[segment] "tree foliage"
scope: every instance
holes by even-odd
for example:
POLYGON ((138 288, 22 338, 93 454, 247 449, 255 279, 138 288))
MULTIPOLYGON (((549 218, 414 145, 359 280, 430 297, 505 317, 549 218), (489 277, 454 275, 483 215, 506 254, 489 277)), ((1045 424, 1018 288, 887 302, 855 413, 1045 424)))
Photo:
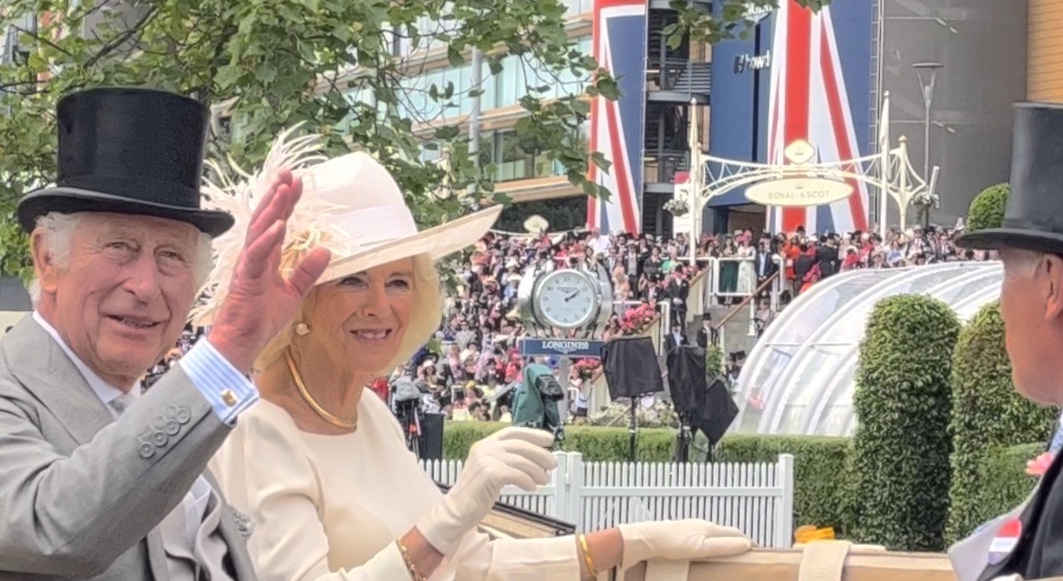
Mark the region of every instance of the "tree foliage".
MULTIPOLYGON (((476 48, 491 74, 499 74, 508 56, 525 62, 522 115, 514 128, 522 140, 533 141, 546 157, 563 165, 565 175, 590 196, 608 194, 585 178, 592 163, 608 171, 604 158, 573 137, 589 114, 589 96, 617 97, 617 81, 570 38, 563 0, 413 0, 156 0, 150 1, 6 0, 3 15, 58 14, 62 17, 40 20, 36 30, 21 29, 21 55, 0 68, 0 212, 9 212, 24 193, 52 182, 55 174, 55 105, 59 98, 73 89, 104 85, 151 86, 186 93, 213 107, 225 107, 232 116, 232 130, 215 130, 210 145, 213 154, 231 157, 240 167, 254 167, 264 156, 273 137, 282 129, 303 121, 307 129, 329 134, 333 154, 360 147, 378 157, 396 175, 420 224, 437 224, 485 203, 507 201, 494 193, 494 169, 473 156, 454 104, 482 93, 483 84, 457 89, 452 83, 415 86, 402 80, 420 72, 430 51, 421 50, 396 58, 395 45, 438 46, 452 68, 467 63, 476 48), (421 161, 420 144, 428 138, 448 152, 447 167, 421 161), (559 91, 563 76, 588 81, 559 91)), ((777 0, 723 0, 719 12, 709 13, 705 3, 674 2, 681 21, 666 32, 671 39, 714 41, 740 34, 748 5, 773 5, 777 0)), ((2 249, 4 268, 25 264, 24 241, 2 249)), ((824 0, 802 0, 817 8, 824 0)))
POLYGON ((854 479, 852 537, 864 543, 881 544, 892 550, 942 551, 948 505, 950 441, 948 431, 951 409, 950 371, 953 351, 961 327, 956 316, 945 303, 925 295, 899 295, 883 299, 875 306, 870 316, 865 337, 860 346, 853 406, 858 418, 850 476, 854 479))
MULTIPOLYGON (((953 407, 951 429, 953 435, 952 476, 947 537, 952 542, 962 539, 984 522, 1012 508, 996 504, 996 487, 988 485, 983 471, 994 448, 1046 442, 1050 437, 1059 411, 1031 403, 1016 392, 1012 381, 1011 366, 1004 342, 1004 326, 997 302, 982 308, 959 335, 952 366, 953 407)), ((1029 478, 1027 494, 1035 483, 1029 478)), ((998 479, 1002 475, 993 475, 989 479, 998 479)))
POLYGON ((33 274, 32 263, 29 256, 28 238, 23 232, 14 216, 10 214, 0 221, 0 272, 18 277, 27 285, 32 280, 33 274))

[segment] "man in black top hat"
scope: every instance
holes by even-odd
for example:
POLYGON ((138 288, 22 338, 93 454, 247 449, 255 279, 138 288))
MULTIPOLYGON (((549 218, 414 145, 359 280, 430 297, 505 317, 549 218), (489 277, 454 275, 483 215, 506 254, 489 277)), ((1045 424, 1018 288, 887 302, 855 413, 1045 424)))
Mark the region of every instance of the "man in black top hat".
POLYGON ((302 185, 286 170, 277 176, 250 227, 229 296, 210 335, 196 346, 140 398, 137 380, 176 343, 210 266, 210 240, 233 226, 231 215, 201 208, 199 188, 210 113, 202 104, 177 94, 145 89, 105 88, 71 93, 57 105, 59 172, 55 186, 27 194, 18 207, 18 219, 29 234, 37 279, 33 291, 36 311, 0 339, 0 580, 92 578, 102 580, 245 581, 255 578, 244 544, 251 525, 228 508, 204 467, 243 411, 259 397, 246 376, 259 350, 293 314, 328 262, 327 250, 313 251, 287 280, 277 270, 286 221, 298 199, 302 185))
POLYGON ((702 328, 698 330, 696 337, 696 342, 699 347, 707 349, 709 345, 717 345, 719 341, 719 333, 717 329, 713 327, 711 313, 705 312, 702 316, 702 328))
MULTIPOLYGON (((958 245, 983 250, 999 250, 1004 270, 1000 304, 1015 387, 1025 398, 1044 405, 1063 406, 1063 290, 1063 105, 1027 103, 1016 105, 1010 194, 1001 227, 967 233, 956 240, 958 245)), ((958 579, 965 581, 976 578, 985 581, 1007 574, 1018 574, 1027 580, 1063 575, 1063 482, 1060 458, 1056 458, 1025 505, 976 532, 973 536, 950 549, 958 579)))

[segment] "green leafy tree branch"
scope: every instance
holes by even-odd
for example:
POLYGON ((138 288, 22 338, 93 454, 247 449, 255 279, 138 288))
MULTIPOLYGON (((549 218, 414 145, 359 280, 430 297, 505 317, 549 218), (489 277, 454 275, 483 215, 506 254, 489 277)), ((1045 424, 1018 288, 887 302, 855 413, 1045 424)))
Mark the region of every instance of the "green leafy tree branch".
MULTIPOLYGON (((301 121, 307 130, 328 134, 330 154, 362 149, 379 158, 394 173, 421 225, 436 224, 487 204, 508 201, 495 191, 496 167, 474 154, 457 104, 484 92, 484 83, 519 61, 523 69, 517 138, 534 143, 546 160, 560 164, 567 178, 590 196, 608 196, 607 190, 585 178, 592 163, 608 172, 605 158, 576 136, 589 115, 589 97, 618 98, 617 80, 581 49, 572 35, 562 0, 196 0, 131 0, 123 3, 75 0, 7 0, 3 15, 48 14, 60 15, 20 33, 21 54, 0 68, 0 216, 8 216, 0 233, 0 266, 10 273, 27 275, 26 243, 9 216, 21 195, 52 182, 56 171, 54 108, 58 100, 73 89, 104 85, 149 86, 186 93, 221 112, 209 145, 212 155, 228 158, 246 169, 259 164, 277 132, 301 121), (473 50, 482 56, 486 69, 479 84, 456 88, 452 82, 417 85, 409 81, 443 53, 450 68, 469 64, 473 50), (438 143, 446 153, 446 164, 422 161, 421 146, 426 139, 438 143), (403 57, 396 45, 416 47, 403 57)), ((711 13, 701 3, 675 2, 680 22, 666 31, 669 38, 712 42, 742 34, 748 7, 772 5, 775 0, 723 0, 721 12, 711 13)))

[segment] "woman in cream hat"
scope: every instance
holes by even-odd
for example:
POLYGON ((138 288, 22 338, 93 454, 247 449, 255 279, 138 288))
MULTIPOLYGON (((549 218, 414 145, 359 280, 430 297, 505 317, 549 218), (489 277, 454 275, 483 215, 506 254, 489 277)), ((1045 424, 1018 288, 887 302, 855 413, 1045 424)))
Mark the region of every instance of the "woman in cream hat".
POLYGON ((278 167, 291 167, 305 187, 300 212, 289 220, 289 239, 281 269, 311 247, 324 246, 332 250, 332 262, 289 327, 273 340, 256 363, 261 400, 245 414, 211 464, 226 497, 254 523, 249 545, 259 578, 265 581, 355 580, 485 580, 528 581, 593 579, 599 572, 656 557, 685 560, 741 553, 751 545, 741 532, 702 521, 640 523, 574 537, 525 540, 492 540, 475 530, 507 484, 529 490, 545 483, 556 462, 548 449, 554 439, 548 432, 510 427, 474 445, 451 493, 443 495, 407 449, 399 425, 380 398, 363 396, 365 386, 375 377, 406 360, 434 333, 441 319, 442 295, 433 260, 474 244, 494 222, 500 210, 494 207, 419 233, 396 182, 378 162, 361 152, 323 161, 314 156, 319 140, 309 136, 286 142, 283 134, 261 173, 242 184, 208 185, 211 199, 239 218, 231 240, 220 240, 211 301, 200 311, 200 323, 209 323, 233 264, 230 254, 255 206, 257 184, 278 167))

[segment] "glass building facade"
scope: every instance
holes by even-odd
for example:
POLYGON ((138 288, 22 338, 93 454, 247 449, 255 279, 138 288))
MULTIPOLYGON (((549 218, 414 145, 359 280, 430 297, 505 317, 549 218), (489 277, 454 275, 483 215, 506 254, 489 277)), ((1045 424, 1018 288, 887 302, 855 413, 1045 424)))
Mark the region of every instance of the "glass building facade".
MULTIPOLYGON (((502 68, 498 74, 492 75, 486 59, 481 65, 479 90, 481 129, 480 149, 483 163, 494 163, 497 169, 496 181, 501 182, 560 176, 564 176, 563 165, 549 161, 532 144, 519 142, 512 127, 519 115, 511 115, 520 109, 520 99, 528 94, 527 87, 550 87, 545 93, 536 93, 537 98, 546 99, 582 94, 589 78, 577 76, 568 70, 555 74, 529 57, 508 56, 502 60, 502 68), (507 121, 494 121, 499 116, 505 116, 507 121)), ((398 82, 402 89, 402 105, 415 127, 419 124, 441 126, 455 122, 474 112, 475 99, 470 95, 476 89, 471 61, 459 67, 451 66, 446 56, 447 44, 439 40, 440 24, 424 17, 418 27, 418 45, 414 47, 409 35, 397 36, 391 50, 396 57, 408 57, 421 63, 421 72, 400 78, 398 82), (445 100, 432 98, 431 93, 433 86, 441 94, 452 86, 453 99, 445 100)), ((591 55, 590 17, 593 11, 593 0, 565 0, 571 30, 587 32, 574 38, 581 53, 591 55)), ((373 96, 369 88, 357 86, 348 91, 347 97, 351 102, 373 103, 373 96)), ((439 158, 442 152, 428 137, 422 148, 422 161, 431 161, 439 158)), ((586 140, 587 127, 583 126, 578 137, 586 140)))
POLYGON ((880 299, 895 295, 920 293, 939 299, 951 307, 962 321, 967 321, 984 305, 999 298, 1002 270, 999 262, 953 262, 908 268, 884 270, 857 270, 839 274, 818 284, 800 296, 770 325, 751 352, 737 382, 736 389, 740 413, 731 426, 732 431, 746 433, 840 436, 853 434, 855 427, 852 398, 859 348, 871 310, 880 299))

